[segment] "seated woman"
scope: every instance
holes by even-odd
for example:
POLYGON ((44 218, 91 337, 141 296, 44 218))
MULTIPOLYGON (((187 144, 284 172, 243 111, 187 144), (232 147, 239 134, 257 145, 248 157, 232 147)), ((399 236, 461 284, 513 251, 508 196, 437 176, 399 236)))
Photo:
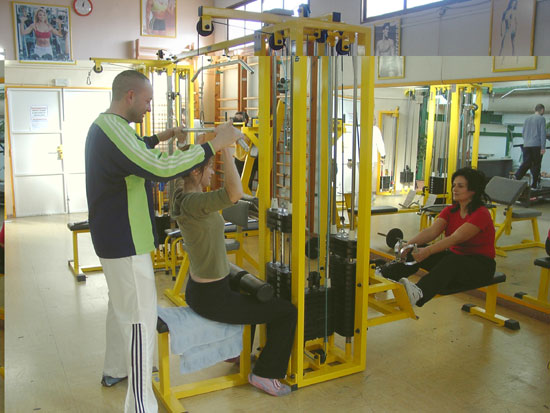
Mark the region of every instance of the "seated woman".
POLYGON ((411 254, 417 263, 411 267, 422 268, 430 272, 414 284, 406 278, 402 278, 398 281, 404 285, 412 305, 422 306, 436 295, 450 288, 464 290, 472 289, 482 281, 489 280, 494 276, 496 264, 495 259, 495 228, 489 212, 483 203, 487 198, 484 192, 485 186, 485 175, 480 171, 469 168, 463 168, 456 171, 452 177, 453 205, 446 207, 430 227, 422 231, 408 241, 408 245, 414 244, 421 245, 429 243, 435 239, 444 231, 446 237, 430 245, 419 248, 411 254))
POLYGON ((184 240, 190 261, 190 275, 186 289, 186 302, 198 314, 208 319, 229 324, 267 324, 267 337, 266 344, 248 378, 252 385, 274 396, 282 396, 290 393, 291 389, 288 385, 283 384, 278 380, 285 377, 292 346, 297 319, 297 310, 290 302, 277 298, 263 303, 251 296, 241 294, 230 289, 229 278, 230 267, 226 252, 224 238, 224 220, 218 211, 236 203, 243 195, 242 185, 233 158, 233 148, 222 149, 225 187, 216 191, 202 192, 209 185, 213 173, 213 157, 205 164, 191 171, 187 176, 178 179, 172 200, 171 215, 176 219, 184 240))

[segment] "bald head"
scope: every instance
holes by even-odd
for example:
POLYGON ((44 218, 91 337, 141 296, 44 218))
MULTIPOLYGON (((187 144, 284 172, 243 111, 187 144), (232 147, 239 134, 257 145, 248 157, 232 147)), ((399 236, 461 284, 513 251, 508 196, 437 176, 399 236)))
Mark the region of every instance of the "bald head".
POLYGON ((112 98, 115 101, 119 101, 125 97, 128 91, 132 90, 137 91, 141 90, 145 86, 151 85, 148 78, 140 72, 133 70, 126 70, 117 75, 113 81, 112 90, 113 95, 112 98))

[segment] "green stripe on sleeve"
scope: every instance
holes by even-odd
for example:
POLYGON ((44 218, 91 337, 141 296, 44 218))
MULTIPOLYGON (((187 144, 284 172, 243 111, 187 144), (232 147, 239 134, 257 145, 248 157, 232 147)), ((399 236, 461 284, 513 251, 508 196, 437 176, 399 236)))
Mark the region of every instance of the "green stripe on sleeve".
POLYGON ((199 145, 192 145, 188 151, 175 151, 172 156, 157 149, 148 149, 145 144, 140 140, 136 139, 135 132, 125 120, 117 115, 109 114, 101 114, 95 122, 122 153, 135 164, 157 177, 166 178, 172 177, 192 168, 205 160, 205 154, 203 148, 199 145))

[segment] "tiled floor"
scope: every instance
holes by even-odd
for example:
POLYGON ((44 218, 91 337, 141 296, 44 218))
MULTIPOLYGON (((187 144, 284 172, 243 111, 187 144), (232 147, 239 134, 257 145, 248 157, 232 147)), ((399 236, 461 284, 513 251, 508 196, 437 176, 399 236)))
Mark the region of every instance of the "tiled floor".
MULTIPOLYGON (((278 399, 261 393, 248 385, 190 398, 183 403, 192 412, 244 412, 255 411, 278 412, 442 412, 546 412, 550 410, 550 325, 505 308, 498 307, 498 312, 521 322, 521 331, 512 332, 459 310, 465 301, 480 303, 478 299, 462 293, 436 300, 416 310, 419 320, 404 320, 370 328, 367 337, 367 367, 364 372, 300 389, 286 397, 278 399)), ((6 412, 121 412, 126 390, 126 384, 104 389, 99 383, 102 371, 107 290, 102 273, 90 274, 86 282, 77 283, 66 265, 72 254, 71 236, 65 223, 86 218, 81 215, 23 218, 7 223, 6 332, 6 412)), ((509 280, 501 289, 511 294, 519 288, 535 293, 538 286, 538 270, 532 264, 533 258, 545 255, 541 249, 512 252, 507 258, 498 258, 498 269, 508 274, 509 280)), ((408 237, 417 229, 418 217, 412 213, 372 218, 372 247, 386 249, 383 237, 375 234, 400 225, 408 237)), ((177 375, 177 360, 173 359, 173 381, 177 384, 235 368, 223 363, 189 377, 177 375)), ((83 264, 94 264, 95 260, 88 237, 82 235, 81 258, 83 264)), ((161 292, 171 284, 170 278, 161 271, 157 273, 157 286, 161 305, 170 305, 161 292)), ((549 206, 541 205, 544 215, 540 222, 541 232, 545 234, 549 225, 549 206)), ((512 237, 522 238, 531 231, 521 223, 514 227, 512 237)), ((377 204, 397 202, 394 198, 379 198, 377 204)), ((253 239, 248 239, 247 248, 253 249, 253 239)))

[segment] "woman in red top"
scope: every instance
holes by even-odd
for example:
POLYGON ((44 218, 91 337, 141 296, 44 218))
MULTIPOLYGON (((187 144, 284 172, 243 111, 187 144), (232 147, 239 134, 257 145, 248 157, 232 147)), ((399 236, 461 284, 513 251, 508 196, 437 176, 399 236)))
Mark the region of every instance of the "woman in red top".
POLYGON ((485 175, 480 171, 469 168, 463 168, 456 171, 452 177, 453 205, 446 207, 430 227, 422 231, 410 240, 408 244, 424 245, 436 239, 441 233, 445 232, 444 238, 432 244, 420 248, 411 254, 418 264, 412 267, 420 267, 430 272, 414 284, 404 277, 399 280, 405 287, 412 305, 422 306, 437 294, 449 289, 469 290, 484 280, 488 280, 494 276, 496 264, 495 259, 495 228, 489 212, 483 202, 488 198, 485 194, 485 175))

